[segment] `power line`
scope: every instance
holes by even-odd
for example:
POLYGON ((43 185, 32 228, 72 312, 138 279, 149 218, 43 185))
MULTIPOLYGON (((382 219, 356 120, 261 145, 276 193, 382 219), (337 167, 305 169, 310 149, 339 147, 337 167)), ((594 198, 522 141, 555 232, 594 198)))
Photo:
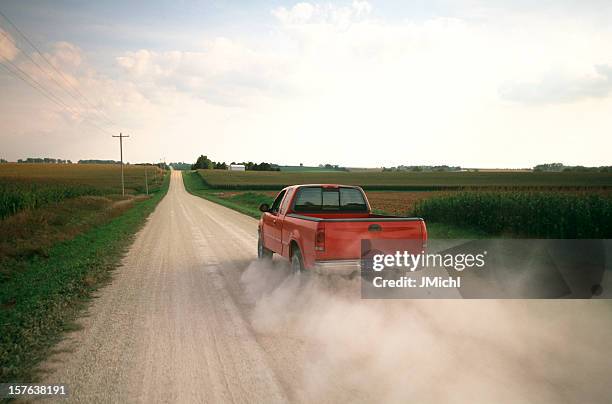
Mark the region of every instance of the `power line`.
POLYGON ((22 79, 29 85, 38 89, 46 95, 62 108, 70 110, 69 112, 74 113, 76 112, 72 110, 71 111, 71 107, 58 97, 50 91, 46 89, 43 85, 14 63, 9 59, 4 56, 0 55, 0 57, 10 64, 13 69, 12 71, 19 75, 19 77, 25 77, 29 80, 22 79), (30 83, 34 83, 33 85, 30 83))
MULTIPOLYGON (((17 26, 0 10, 0 14, 15 30, 41 57, 62 79, 67 85, 70 88, 77 94, 94 110, 113 127, 118 127, 103 111, 101 111, 95 106, 81 93, 79 89, 72 84, 60 70, 56 68, 40 50, 17 26)), ((50 77, 51 77, 54 82, 68 94, 83 106, 83 103, 72 93, 71 93, 62 86, 58 82, 53 75, 50 74, 39 65, 25 52, 23 52, 29 59, 50 77)), ((16 47, 24 51, 20 48, 13 42, 16 47)), ((6 37, 10 39, 5 33, 6 37)))
MULTIPOLYGON (((15 70, 13 70, 7 65, 0 60, 0 64, 12 75, 22 81, 61 108, 74 115, 74 111, 71 111, 68 106, 47 90, 43 86, 21 69, 9 60, 2 56, 2 58, 8 62, 15 70)), ((103 132, 111 134, 109 131, 95 124, 88 119, 84 117, 83 121, 103 132)))
POLYGON ((0 33, 8 39, 17 49, 21 50, 24 55, 36 66, 45 74, 55 82, 58 86, 59 87, 65 91, 70 95, 70 94, 64 87, 60 85, 54 77, 48 71, 44 69, 30 56, 14 42, 11 39, 5 32, 0 32, 0 33))
MULTIPOLYGON (((87 100, 87 98, 75 87, 70 82, 60 70, 55 67, 42 52, 12 21, 12 20, 1 11, 0 10, 0 14, 28 44, 32 47, 51 68, 56 71, 66 84, 82 97, 83 99, 89 103, 90 107, 95 109, 100 115, 105 115, 101 112, 87 100)), ((105 117, 113 126, 115 124, 107 117, 105 117)), ((24 52, 28 58, 32 59, 24 52)), ((18 47, 14 42, 13 44, 18 47)), ((66 89, 65 91, 70 94, 66 89)), ((56 84, 58 84, 56 80, 56 84)))
MULTIPOLYGON (((45 74, 54 81, 56 85, 77 101, 82 107, 87 108, 83 103, 79 100, 63 86, 57 81, 55 77, 46 70, 29 55, 22 49, 4 32, 0 32, 3 36, 13 44, 17 49, 21 50, 24 55, 36 66, 37 66, 39 70, 45 74)), ((44 88, 44 86, 30 77, 30 79, 36 82, 40 86, 48 93, 52 94, 54 98, 58 99, 63 105, 69 108, 73 108, 70 106, 61 99, 60 97, 53 93, 48 89, 44 88)), ((27 74, 24 71, 12 63, 8 58, 2 57, 5 59, 15 68, 19 70, 24 74, 27 74)))

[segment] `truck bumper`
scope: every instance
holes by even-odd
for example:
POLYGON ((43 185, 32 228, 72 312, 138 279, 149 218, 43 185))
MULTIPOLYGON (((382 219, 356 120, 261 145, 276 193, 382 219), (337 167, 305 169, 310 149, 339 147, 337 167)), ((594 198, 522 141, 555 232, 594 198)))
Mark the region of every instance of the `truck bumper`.
POLYGON ((316 272, 320 274, 331 275, 331 274, 344 275, 349 275, 355 272, 359 272, 361 267, 361 262, 357 259, 352 260, 339 260, 319 261, 315 261, 313 269, 316 272))

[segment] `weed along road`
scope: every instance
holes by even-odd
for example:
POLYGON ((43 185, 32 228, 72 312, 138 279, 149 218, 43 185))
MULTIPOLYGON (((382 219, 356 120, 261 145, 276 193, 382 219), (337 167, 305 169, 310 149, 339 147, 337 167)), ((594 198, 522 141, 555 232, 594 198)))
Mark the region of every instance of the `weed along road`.
POLYGON ((169 191, 138 235, 111 282, 99 291, 79 323, 80 327, 66 336, 43 367, 43 383, 66 383, 72 402, 96 402, 402 402, 607 402, 611 393, 608 379, 612 371, 611 307, 609 301, 470 301, 466 300, 382 301, 359 299, 359 279, 292 276, 279 259, 273 266, 256 262, 257 220, 187 193, 179 171, 173 171, 169 191))

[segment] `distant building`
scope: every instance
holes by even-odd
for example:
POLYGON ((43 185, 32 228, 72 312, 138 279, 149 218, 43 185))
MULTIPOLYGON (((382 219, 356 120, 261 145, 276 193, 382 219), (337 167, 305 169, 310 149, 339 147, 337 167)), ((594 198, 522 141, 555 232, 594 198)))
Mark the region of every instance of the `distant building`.
POLYGON ((239 164, 230 164, 229 169, 231 171, 245 171, 245 165, 239 164))

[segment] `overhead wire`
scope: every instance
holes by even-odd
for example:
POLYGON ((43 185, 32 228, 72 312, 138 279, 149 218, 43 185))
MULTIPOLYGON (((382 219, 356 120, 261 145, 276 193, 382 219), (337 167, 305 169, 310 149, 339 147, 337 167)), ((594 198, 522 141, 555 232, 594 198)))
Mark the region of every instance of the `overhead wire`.
MULTIPOLYGON (((57 98, 54 94, 49 92, 46 88, 26 72, 4 56, 0 56, 9 64, 4 63, 0 60, 0 64, 13 76, 19 79, 32 88, 67 112, 74 115, 75 113, 70 107, 61 100, 57 98), (8 66, 12 66, 12 69, 8 66)), ((84 122, 106 133, 112 135, 112 133, 94 123, 86 117, 82 117, 84 122)))
MULTIPOLYGON (((22 52, 22 54, 26 56, 29 61, 34 65, 43 73, 53 81, 56 85, 73 98, 83 107, 87 108, 89 107, 84 106, 80 100, 76 99, 73 94, 72 94, 62 85, 58 82, 56 78, 45 69, 37 62, 26 52, 17 45, 6 33, 7 32, 0 31, 0 33, 18 49, 22 52)), ((54 94, 54 96, 61 100, 62 99, 54 94)), ((42 86, 39 82, 38 84, 42 86)), ((62 101, 63 105, 65 103, 62 101)))
POLYGON ((9 17, 0 10, 0 14, 13 28, 34 50, 58 75, 74 93, 70 91, 57 80, 54 75, 50 73, 39 64, 4 32, 0 32, 36 66, 49 77, 53 80, 53 82, 83 107, 86 109, 91 109, 96 112, 103 121, 106 121, 106 124, 116 128, 118 126, 109 118, 107 114, 98 108, 75 86, 68 79, 44 54, 12 21, 9 17))

